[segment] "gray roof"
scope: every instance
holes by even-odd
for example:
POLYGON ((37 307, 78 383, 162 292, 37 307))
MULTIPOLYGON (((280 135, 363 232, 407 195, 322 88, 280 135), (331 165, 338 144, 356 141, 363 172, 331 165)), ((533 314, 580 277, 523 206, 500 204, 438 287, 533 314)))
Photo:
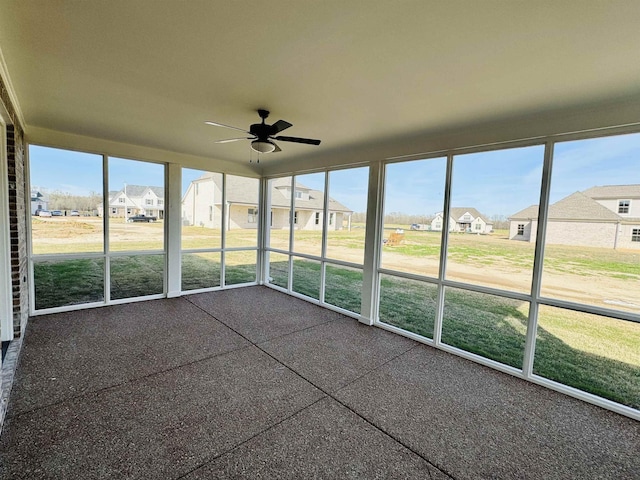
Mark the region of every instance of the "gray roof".
POLYGON ((618 215, 581 192, 576 192, 568 196, 551 205, 550 204, 548 218, 553 219, 592 220, 611 220, 616 221, 620 219, 618 215))
POLYGON ((585 195, 591 198, 596 198, 603 199, 607 198, 614 199, 621 199, 640 198, 640 185, 636 184, 637 185, 616 185, 594 186, 582 192, 585 195))
MULTIPOLYGON (((126 189, 126 193, 128 197, 141 197, 148 188, 154 192, 159 198, 164 198, 164 187, 152 186, 130 185, 127 184, 126 189)), ((123 186, 123 188, 117 191, 110 191, 109 196, 110 200, 125 190, 123 186)))
POLYGON ((531 205, 509 217, 509 219, 537 219, 538 215, 538 205, 531 205))
MULTIPOLYGON (((549 206, 548 218, 552 220, 617 221, 623 220, 620 216, 610 210, 591 198, 580 192, 576 192, 568 196, 549 206)), ((538 219, 538 205, 532 205, 517 213, 508 218, 511 220, 522 219, 538 219)))
POLYGON ((450 217, 457 221, 459 219, 464 215, 468 213, 473 216, 474 219, 479 217, 486 223, 492 223, 476 209, 471 207, 450 207, 450 217))
MULTIPOLYGON (((230 203, 237 203, 251 205, 257 204, 258 190, 258 184, 257 179, 230 175, 227 175, 227 201, 230 203)), ((295 199, 295 208, 313 210, 323 210, 323 192, 312 189, 296 181, 296 189, 303 190, 309 193, 309 200, 295 199)), ((290 198, 284 194, 284 188, 291 185, 290 179, 286 178, 278 178, 272 180, 272 194, 271 203, 273 207, 290 208, 290 198)), ((329 198, 329 211, 336 211, 351 212, 350 209, 334 199, 329 198)), ((212 178, 218 187, 221 188, 222 175, 210 172, 207 172, 195 181, 207 180, 206 179, 212 178)))

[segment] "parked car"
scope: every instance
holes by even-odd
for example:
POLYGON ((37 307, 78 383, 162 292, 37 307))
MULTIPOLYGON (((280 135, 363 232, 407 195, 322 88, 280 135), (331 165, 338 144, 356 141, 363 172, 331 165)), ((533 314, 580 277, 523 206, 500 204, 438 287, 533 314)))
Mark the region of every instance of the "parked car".
POLYGON ((137 215, 127 218, 127 222, 131 223, 132 222, 155 222, 158 218, 154 216, 147 216, 143 214, 139 215, 137 215))
POLYGON ((77 211, 79 210, 71 210, 70 215, 71 216, 80 216, 79 212, 77 211))
POLYGON ((51 215, 54 216, 63 216, 63 212, 59 210, 53 210, 52 212, 51 210, 51 215))
POLYGON ((38 216, 43 217, 51 217, 52 215, 52 213, 50 211, 46 210, 40 210, 37 212, 38 216))

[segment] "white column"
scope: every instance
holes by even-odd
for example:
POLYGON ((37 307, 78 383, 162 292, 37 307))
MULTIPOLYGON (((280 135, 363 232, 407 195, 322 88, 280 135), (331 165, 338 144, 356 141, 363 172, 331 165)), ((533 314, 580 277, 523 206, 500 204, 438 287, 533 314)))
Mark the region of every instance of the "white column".
POLYGON ((371 326, 377 316, 376 300, 378 287, 377 274, 378 262, 381 238, 383 207, 383 191, 384 173, 382 163, 373 161, 370 166, 369 175, 368 194, 366 220, 365 253, 363 272, 362 304, 360 322, 371 326))
POLYGON ((176 297, 181 295, 181 192, 182 185, 181 172, 181 168, 179 164, 171 163, 167 165, 165 185, 166 185, 165 204, 165 239, 166 243, 167 267, 167 298, 176 297))

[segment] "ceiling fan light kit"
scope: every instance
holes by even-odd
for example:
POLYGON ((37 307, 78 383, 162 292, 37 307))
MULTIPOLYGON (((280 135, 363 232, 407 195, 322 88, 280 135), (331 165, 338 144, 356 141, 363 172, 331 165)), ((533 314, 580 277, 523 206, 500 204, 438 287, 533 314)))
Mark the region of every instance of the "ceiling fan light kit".
POLYGON ((255 140, 251 142, 251 148, 255 151, 259 153, 270 153, 274 151, 276 147, 272 142, 266 141, 255 140))
POLYGON ((292 126, 292 124, 283 120, 279 120, 272 125, 265 124, 265 120, 269 115, 269 111, 261 109, 257 111, 262 120, 262 123, 252 124, 248 132, 240 128, 227 125, 211 121, 204 122, 209 125, 227 128, 241 131, 251 136, 247 137, 219 140, 214 143, 228 143, 243 140, 251 140, 251 149, 259 153, 269 153, 282 151, 279 147, 273 140, 314 145, 319 145, 321 141, 319 140, 296 137, 282 136, 275 136, 280 132, 292 126))

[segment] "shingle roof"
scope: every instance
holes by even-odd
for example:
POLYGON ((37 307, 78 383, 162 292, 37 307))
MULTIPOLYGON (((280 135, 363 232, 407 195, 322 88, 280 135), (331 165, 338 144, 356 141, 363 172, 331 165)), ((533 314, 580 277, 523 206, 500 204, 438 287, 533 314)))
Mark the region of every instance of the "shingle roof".
POLYGON ((509 219, 536 219, 538 215, 538 205, 531 205, 520 211, 510 216, 509 219))
MULTIPOLYGON (((227 175, 227 201, 231 203, 238 203, 255 205, 257 197, 257 186, 256 179, 237 176, 227 175)), ((309 200, 296 199, 296 208, 315 210, 323 210, 323 192, 312 189, 296 181, 296 189, 304 190, 309 193, 309 200)), ((283 193, 283 187, 290 186, 291 182, 288 178, 279 178, 271 180, 272 192, 271 205, 277 207, 286 208, 290 208, 290 198, 283 193)), ((350 208, 331 198, 329 200, 329 210, 336 211, 351 212, 350 208)), ((198 181, 213 178, 218 188, 221 188, 221 183, 222 175, 208 172, 201 176, 198 181)))
MULTIPOLYGON (((580 192, 576 192, 568 196, 549 206, 548 218, 551 220, 581 220, 590 221, 594 220, 607 221, 620 221, 621 217, 591 198, 580 192)), ((532 205, 517 213, 509 217, 510 220, 519 219, 538 219, 538 205, 532 205)))
POLYGON ((610 198, 617 199, 636 198, 640 198, 640 185, 636 184, 637 185, 616 185, 594 186, 582 192, 585 195, 591 198, 610 198))
POLYGON ((464 215, 468 213, 474 217, 474 219, 479 217, 486 223, 492 223, 476 209, 471 207, 450 207, 450 216, 457 221, 464 215))
MULTIPOLYGON (((154 192, 159 198, 164 198, 164 187, 152 186, 130 185, 127 184, 126 189, 126 193, 129 198, 134 197, 141 197, 148 188, 154 192)), ((110 191, 109 194, 110 200, 114 198, 120 193, 124 192, 124 188, 117 191, 110 191)))

